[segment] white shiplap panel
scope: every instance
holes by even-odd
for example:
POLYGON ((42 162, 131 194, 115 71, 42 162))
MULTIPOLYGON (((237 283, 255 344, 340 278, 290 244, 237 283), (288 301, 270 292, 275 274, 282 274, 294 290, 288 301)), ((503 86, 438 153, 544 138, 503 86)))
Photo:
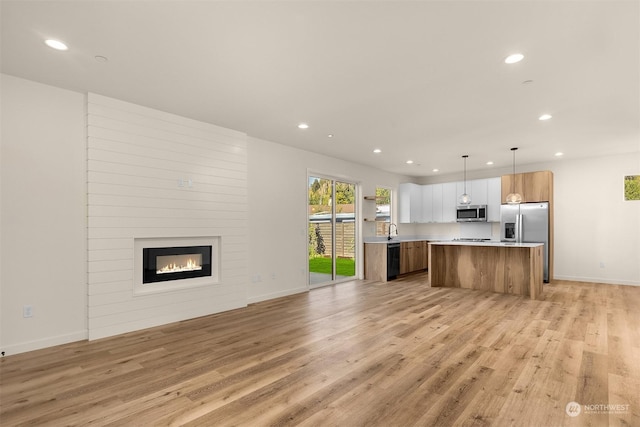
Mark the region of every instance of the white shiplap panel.
POLYGON ((194 163, 178 162, 173 160, 152 158, 139 155, 133 155, 125 153, 121 153, 98 149, 90 146, 87 151, 88 160, 99 160, 105 162, 109 162, 144 167, 159 169, 169 171, 178 171, 184 173, 189 173, 207 175, 225 178, 232 178, 246 182, 246 170, 239 167, 239 164, 229 164, 229 168, 221 169, 210 168, 205 162, 194 163))
POLYGON ((133 253, 132 249, 105 249, 95 250, 88 250, 88 262, 97 261, 120 260, 131 260, 133 257, 133 253))
MULTIPOLYGON (((154 209, 181 209, 189 211, 221 211, 242 212, 246 210, 247 203, 246 200, 239 203, 226 200, 223 202, 219 200, 215 201, 196 200, 174 199, 164 199, 145 197, 102 194, 90 194, 88 198, 90 208, 111 207, 145 208, 154 209)), ((95 213, 100 211, 92 211, 95 213)))
MULTIPOLYGON (((175 185, 179 180, 191 179, 196 182, 221 186, 235 188, 239 190, 246 189, 246 183, 244 179, 225 178, 219 176, 214 173, 210 175, 194 173, 192 167, 188 167, 183 170, 170 170, 146 167, 138 165, 129 165, 120 163, 104 162, 93 160, 88 160, 88 171, 96 173, 107 173, 126 176, 140 176, 150 178, 171 179, 175 185)), ((207 169, 206 172, 212 172, 207 169)))
MULTIPOLYGON (((100 298, 91 298, 89 301, 89 306, 94 307, 92 304, 98 303, 102 305, 107 305, 123 304, 131 300, 131 289, 121 289, 123 290, 114 291, 107 293, 100 294, 100 298)), ((93 308, 91 312, 94 312, 93 308)))
POLYGON ((135 187, 150 188, 186 192, 195 192, 211 194, 240 195, 247 195, 246 188, 241 180, 236 180, 233 187, 211 183, 212 179, 208 179, 206 183, 192 177, 187 178, 176 175, 162 178, 154 177, 149 177, 142 175, 123 175, 106 172, 102 172, 88 171, 88 180, 93 183, 101 183, 135 187))
POLYGON ((128 270, 117 270, 106 272, 96 272, 88 274, 88 283, 90 288, 94 284, 99 284, 112 282, 131 281, 133 277, 133 268, 128 270))
POLYGON ((247 144, 245 134, 94 94, 88 94, 88 157, 89 335, 91 339, 217 312, 246 305, 248 247, 247 144), (221 237, 220 272, 221 282, 215 285, 176 290, 172 292, 133 296, 134 239, 184 237, 217 236, 221 237))
MULTIPOLYGON (((210 218, 191 218, 187 219, 177 218, 160 218, 150 217, 146 218, 126 217, 89 217, 88 223, 90 228, 114 228, 145 229, 149 228, 166 229, 170 229, 177 226, 185 228, 197 229, 217 227, 222 221, 210 218)), ((224 220, 225 226, 241 228, 246 226, 246 220, 242 219, 236 219, 232 217, 224 220)))
POLYGON ((123 281, 119 281, 100 283, 95 283, 88 287, 89 295, 93 298, 89 298, 89 304, 94 304, 99 303, 103 300, 100 298, 95 298, 95 296, 113 293, 127 292, 131 298, 133 292, 131 280, 127 280, 123 281))
POLYGON ((89 109, 92 113, 96 107, 105 106, 117 110, 128 112, 133 116, 143 116, 155 118, 161 120, 185 125, 193 129, 197 129, 207 132, 207 138, 222 139, 226 137, 245 141, 244 140, 246 136, 244 133, 226 128, 221 127, 211 124, 160 111, 150 108, 91 93, 88 96, 89 109))
MULTIPOLYGON (((186 143, 195 143, 201 146, 195 138, 207 139, 207 133, 202 131, 188 132, 173 132, 169 130, 144 126, 136 123, 122 121, 115 119, 89 114, 87 122, 90 129, 101 128, 109 129, 120 132, 147 138, 171 141, 175 141, 177 146, 186 143)), ((231 145, 235 145, 242 146, 242 144, 238 144, 234 141, 231 145)), ((90 136, 96 133, 90 130, 90 136)))
POLYGON ((170 208, 115 206, 111 205, 89 206, 89 217, 124 217, 147 218, 168 218, 180 220, 202 219, 206 219, 218 221, 229 220, 247 220, 248 214, 245 210, 238 209, 239 205, 235 205, 235 209, 230 209, 226 204, 223 209, 202 209, 186 211, 175 207, 170 208))
POLYGON ((246 163, 247 159, 247 148, 245 144, 234 141, 231 143, 227 142, 223 142, 185 136, 181 136, 179 141, 147 137, 138 135, 134 135, 121 130, 108 129, 102 127, 88 126, 88 137, 92 139, 100 139, 120 142, 142 147, 150 147, 158 149, 174 150, 178 148, 182 151, 187 151, 222 159, 230 162, 239 163, 246 163))
MULTIPOLYGON (((212 314, 211 305, 211 301, 207 300, 202 300, 178 306, 173 306, 170 311, 153 309, 139 312, 135 319, 131 320, 129 316, 125 316, 118 314, 91 319, 88 320, 89 329, 91 333, 90 339, 98 339, 128 332, 157 326, 212 314)), ((216 301, 216 312, 226 311, 244 307, 246 307, 246 298, 240 298, 225 300, 221 299, 216 301)))
POLYGON ((124 249, 133 250, 133 239, 128 238, 120 239, 101 239, 88 239, 88 251, 101 250, 111 250, 124 249))
POLYGON ((225 227, 223 223, 217 228, 210 228, 205 231, 195 227, 189 228, 182 226, 178 226, 171 228, 112 228, 114 227, 102 228, 90 227, 88 230, 88 237, 92 239, 126 238, 134 236, 137 238, 148 238, 169 237, 173 238, 186 237, 217 236, 246 236, 246 227, 236 228, 225 227))
POLYGON ((224 288, 212 289, 215 285, 192 289, 188 294, 181 292, 170 292, 162 294, 156 294, 143 298, 137 297, 128 300, 115 303, 92 306, 93 317, 89 317, 89 322, 96 326, 100 327, 110 323, 124 323, 132 321, 142 321, 159 315, 163 315, 178 311, 182 308, 191 306, 195 310, 199 307, 210 305, 213 298, 222 304, 231 303, 246 307, 246 301, 236 293, 230 292, 224 292, 224 288))
POLYGON ((223 203, 229 202, 234 203, 247 203, 247 196, 243 194, 238 195, 234 194, 222 194, 202 192, 195 189, 157 189, 145 187, 139 187, 124 185, 95 183, 89 181, 88 190, 90 195, 113 195, 138 197, 144 199, 148 198, 151 199, 155 198, 160 199, 174 200, 180 204, 182 200, 205 201, 223 203))
POLYGON ((89 274, 101 272, 107 272, 118 271, 131 270, 134 266, 131 258, 129 259, 107 260, 96 260, 88 262, 88 272, 89 274))
POLYGON ((128 143, 119 142, 89 137, 89 148, 93 149, 126 154, 134 156, 140 156, 146 159, 153 159, 168 160, 174 162, 205 166, 214 169, 225 169, 246 171, 247 164, 239 162, 231 162, 212 155, 206 156, 200 153, 195 152, 187 147, 179 150, 169 150, 158 147, 149 147, 135 146, 128 143))
MULTIPOLYGON (((149 310, 160 307, 169 307, 178 305, 203 299, 207 299, 214 295, 219 298, 226 298, 235 294, 219 284, 212 284, 210 285, 204 285, 199 287, 176 291, 160 293, 142 296, 137 296, 116 304, 111 303, 104 300, 103 304, 94 305, 95 309, 92 311, 91 318, 98 318, 104 316, 127 313, 134 310, 139 311, 149 310)), ((134 319, 134 316, 129 317, 134 319)))

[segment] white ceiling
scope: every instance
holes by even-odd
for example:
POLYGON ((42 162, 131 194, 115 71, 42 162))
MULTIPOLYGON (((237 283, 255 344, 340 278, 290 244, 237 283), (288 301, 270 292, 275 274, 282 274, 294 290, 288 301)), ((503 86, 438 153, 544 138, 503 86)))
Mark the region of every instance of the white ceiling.
POLYGON ((564 159, 640 151, 640 3, 636 1, 276 1, 51 1, 2 1, 2 73, 78 91, 89 91, 241 131, 255 137, 365 164, 404 175, 433 176, 433 167, 445 174, 462 171, 462 154, 469 154, 468 171, 486 169, 489 159, 499 168, 512 165, 511 147, 518 146, 518 164, 554 161, 556 151, 565 152, 564 159), (69 50, 61 53, 44 46, 44 38, 56 38, 68 44, 69 50), (512 52, 524 53, 524 61, 506 66, 502 60, 512 52), (542 112, 554 115, 546 122, 537 120, 542 112), (309 123, 309 130, 297 129, 298 122, 309 123), (96 54, 109 58, 105 64, 95 60, 96 54))

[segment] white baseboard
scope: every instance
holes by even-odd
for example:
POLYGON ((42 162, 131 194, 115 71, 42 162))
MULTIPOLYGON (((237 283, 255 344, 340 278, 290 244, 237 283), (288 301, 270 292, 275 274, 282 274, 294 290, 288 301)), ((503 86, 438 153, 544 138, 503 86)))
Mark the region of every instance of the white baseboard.
POLYGON ((248 298, 248 303, 250 304, 268 300, 287 296, 302 293, 310 291, 306 286, 297 288, 266 294, 256 296, 252 296, 248 298))
POLYGON ((88 339, 88 330, 84 330, 67 334, 19 343, 7 345, 2 345, 2 351, 4 351, 6 356, 18 354, 50 347, 88 339))
POLYGON ((558 275, 554 275, 554 280, 561 280, 574 281, 594 283, 598 283, 615 285, 619 285, 640 286, 640 281, 617 280, 613 279, 594 278, 586 277, 566 276, 558 275))

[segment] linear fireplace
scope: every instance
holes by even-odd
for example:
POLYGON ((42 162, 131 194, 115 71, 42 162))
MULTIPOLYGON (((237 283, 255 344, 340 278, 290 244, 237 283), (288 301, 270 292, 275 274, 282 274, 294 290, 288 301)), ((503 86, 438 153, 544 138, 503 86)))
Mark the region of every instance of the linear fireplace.
POLYGON ((134 295, 140 295, 171 291, 215 284, 219 283, 220 271, 220 255, 221 239, 218 235, 211 237, 154 238, 134 238, 134 295))
POLYGON ((212 246, 188 246, 184 247, 143 248, 143 283, 150 283, 193 278, 211 276, 212 246))

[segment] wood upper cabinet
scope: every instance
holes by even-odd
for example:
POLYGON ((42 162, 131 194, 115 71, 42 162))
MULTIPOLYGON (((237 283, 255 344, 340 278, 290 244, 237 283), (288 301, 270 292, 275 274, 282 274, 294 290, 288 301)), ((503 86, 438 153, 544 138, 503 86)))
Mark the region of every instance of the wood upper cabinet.
POLYGON ((515 174, 515 186, 514 183, 514 175, 505 175, 501 177, 501 201, 504 203, 506 196, 514 190, 522 195, 523 202, 552 202, 553 198, 553 175, 551 171, 540 171, 536 172, 515 174))

